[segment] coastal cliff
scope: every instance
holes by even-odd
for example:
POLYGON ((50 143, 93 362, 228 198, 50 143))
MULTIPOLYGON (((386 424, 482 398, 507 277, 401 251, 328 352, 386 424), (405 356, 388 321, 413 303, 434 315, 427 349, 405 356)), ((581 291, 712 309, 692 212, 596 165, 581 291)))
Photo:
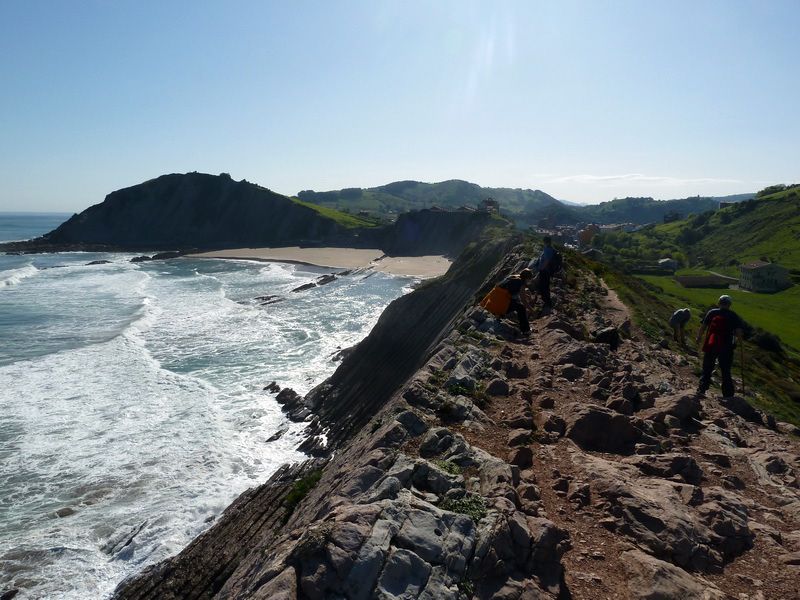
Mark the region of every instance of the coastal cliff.
POLYGON ((246 181, 237 182, 225 175, 216 176, 198 173, 164 175, 140 184, 110 193, 102 203, 93 206, 74 216, 56 229, 37 240, 40 244, 59 245, 97 245, 121 248, 221 248, 239 245, 268 245, 307 239, 323 239, 339 235, 344 230, 334 220, 324 217, 311 208, 295 203, 291 199, 246 181))
POLYGON ((242 495, 183 552, 120 584, 115 599, 165 598, 264 599, 327 598, 647 598, 746 599, 795 597, 800 557, 800 449, 796 430, 751 407, 745 399, 699 398, 689 391, 697 383, 687 358, 647 341, 630 322, 626 309, 600 279, 589 272, 574 271, 554 283, 558 314, 536 318, 531 340, 518 339, 514 328, 473 305, 481 292, 528 257, 531 250, 507 251, 504 242, 478 244, 465 252, 447 276, 401 299, 388 309, 371 335, 352 351, 331 379, 302 399, 288 396, 287 407, 296 418, 309 417, 309 450, 318 456, 300 465, 284 467, 265 484, 242 495))

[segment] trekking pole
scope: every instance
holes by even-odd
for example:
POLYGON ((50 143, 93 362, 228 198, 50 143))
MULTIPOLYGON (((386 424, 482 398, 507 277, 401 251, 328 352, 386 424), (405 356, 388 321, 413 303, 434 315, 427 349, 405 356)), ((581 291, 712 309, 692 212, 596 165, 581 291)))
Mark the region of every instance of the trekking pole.
POLYGON ((742 342, 741 347, 741 360, 740 367, 741 371, 742 389, 742 395, 744 396, 746 392, 745 384, 744 369, 744 345, 742 342))

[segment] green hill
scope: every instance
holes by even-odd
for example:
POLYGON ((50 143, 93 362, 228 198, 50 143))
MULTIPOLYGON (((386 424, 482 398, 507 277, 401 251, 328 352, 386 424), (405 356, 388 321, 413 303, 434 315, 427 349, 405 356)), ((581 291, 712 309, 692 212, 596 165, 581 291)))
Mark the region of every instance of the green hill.
POLYGON ((713 270, 738 277, 738 265, 760 259, 779 263, 800 275, 800 187, 791 187, 772 193, 762 194, 758 197, 720 210, 712 210, 675 222, 651 226, 634 233, 611 233, 596 237, 595 246, 604 252, 607 261, 620 268, 630 270, 640 264, 649 263, 666 256, 674 257, 685 267, 713 270))
POLYGON ((498 200, 502 213, 514 219, 518 228, 525 228, 545 223, 555 225, 591 222, 606 224, 630 222, 640 224, 662 221, 665 215, 673 213, 683 216, 717 208, 720 200, 737 201, 752 198, 753 193, 727 197, 695 197, 671 200, 655 200, 651 198, 621 198, 598 204, 583 206, 560 201, 540 190, 483 187, 461 180, 451 180, 437 183, 426 183, 415 181, 400 181, 372 188, 346 188, 341 190, 318 192, 311 190, 300 191, 297 195, 302 201, 353 213, 364 211, 379 218, 388 217, 404 212, 437 206, 448 210, 466 206, 475 207, 488 197, 498 200))
POLYGON ((535 225, 541 218, 552 217, 559 222, 573 222, 578 219, 575 207, 568 206, 539 190, 500 188, 486 188, 462 180, 451 180, 437 183, 426 183, 415 181, 400 181, 372 188, 347 188, 335 191, 316 192, 312 190, 301 191, 296 195, 302 201, 349 212, 365 211, 378 217, 384 217, 435 206, 444 209, 456 209, 463 206, 476 207, 489 197, 499 201, 503 213, 514 218, 519 226, 535 225))
POLYGON ((665 200, 655 200, 650 197, 628 197, 583 207, 578 211, 583 221, 605 224, 612 223, 634 223, 638 224, 655 223, 661 223, 666 215, 672 213, 679 217, 695 214, 717 209, 721 200, 736 202, 752 198, 754 194, 740 194, 735 196, 719 197, 704 197, 698 196, 681 199, 665 200))

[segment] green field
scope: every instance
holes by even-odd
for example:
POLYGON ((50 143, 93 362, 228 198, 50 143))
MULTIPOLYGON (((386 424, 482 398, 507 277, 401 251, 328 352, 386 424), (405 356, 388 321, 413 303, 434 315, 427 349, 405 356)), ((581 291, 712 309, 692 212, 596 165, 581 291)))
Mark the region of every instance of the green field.
POLYGON ((732 309, 751 325, 778 335, 784 344, 796 352, 800 349, 800 320, 797 316, 800 305, 800 286, 794 286, 776 294, 759 294, 738 290, 731 290, 704 288, 684 288, 670 276, 651 276, 643 275, 642 279, 662 289, 667 297, 674 299, 675 308, 687 306, 693 309, 694 317, 692 323, 699 325, 699 316, 714 305, 721 294, 728 293, 734 300, 732 309))
POLYGON ((375 219, 361 217, 341 212, 335 209, 303 201, 293 197, 290 199, 297 204, 304 206, 313 210, 322 216, 333 220, 343 227, 353 229, 351 228, 373 227, 377 226, 381 223, 375 219))

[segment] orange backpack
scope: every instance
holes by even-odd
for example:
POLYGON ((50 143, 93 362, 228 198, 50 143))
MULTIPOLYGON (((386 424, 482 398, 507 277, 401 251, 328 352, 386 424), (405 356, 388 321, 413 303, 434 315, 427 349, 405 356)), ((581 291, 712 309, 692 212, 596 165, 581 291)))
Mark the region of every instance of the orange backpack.
POLYGON ((481 306, 496 316, 501 316, 507 313, 511 303, 511 294, 507 289, 497 286, 495 286, 483 299, 480 303, 481 306))

